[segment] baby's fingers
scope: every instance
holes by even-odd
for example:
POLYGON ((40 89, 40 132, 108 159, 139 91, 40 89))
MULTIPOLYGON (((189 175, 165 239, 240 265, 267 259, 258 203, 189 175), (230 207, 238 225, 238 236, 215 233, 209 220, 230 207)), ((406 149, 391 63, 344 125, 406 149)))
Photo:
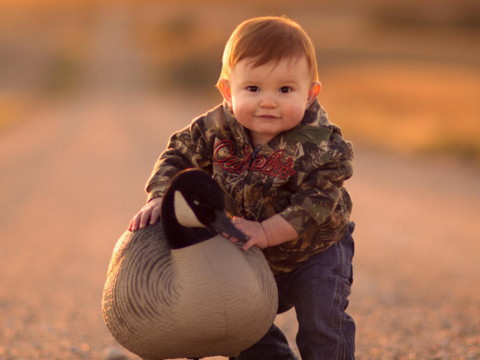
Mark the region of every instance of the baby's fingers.
POLYGON ((140 217, 139 228, 142 229, 146 227, 149 223, 151 218, 152 209, 150 208, 145 209, 140 215, 140 217))
POLYGON ((134 231, 138 230, 141 218, 139 213, 137 213, 132 219, 130 222, 128 229, 130 231, 134 231))
POLYGON ((151 212, 150 216, 150 220, 149 224, 152 225, 154 224, 160 219, 161 215, 161 209, 158 207, 154 207, 151 212))
POLYGON ((244 251, 248 251, 253 245, 254 247, 254 242, 252 240, 248 240, 243 246, 242 248, 244 251))

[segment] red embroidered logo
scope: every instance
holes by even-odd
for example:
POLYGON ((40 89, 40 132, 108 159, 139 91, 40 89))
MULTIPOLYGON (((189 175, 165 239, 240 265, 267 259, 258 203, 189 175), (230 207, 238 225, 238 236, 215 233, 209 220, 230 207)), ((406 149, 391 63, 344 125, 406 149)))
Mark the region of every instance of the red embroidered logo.
POLYGON ((246 145, 243 149, 243 157, 235 156, 235 144, 230 140, 222 140, 215 147, 213 157, 214 164, 220 166, 228 172, 240 174, 247 171, 259 171, 265 175, 286 179, 287 177, 295 174, 293 158, 289 156, 285 157, 285 150, 277 150, 267 157, 259 155, 252 159, 253 151, 252 146, 246 145))

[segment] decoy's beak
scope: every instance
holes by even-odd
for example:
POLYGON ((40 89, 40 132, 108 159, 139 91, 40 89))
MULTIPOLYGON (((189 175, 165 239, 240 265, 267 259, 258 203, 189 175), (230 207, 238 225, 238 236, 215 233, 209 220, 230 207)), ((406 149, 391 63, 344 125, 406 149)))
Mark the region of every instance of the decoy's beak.
POLYGON ((242 242, 245 242, 249 239, 246 235, 235 227, 232 222, 226 215, 224 212, 219 211, 215 211, 216 218, 214 222, 210 224, 211 228, 217 233, 228 238, 233 238, 237 239, 242 242))

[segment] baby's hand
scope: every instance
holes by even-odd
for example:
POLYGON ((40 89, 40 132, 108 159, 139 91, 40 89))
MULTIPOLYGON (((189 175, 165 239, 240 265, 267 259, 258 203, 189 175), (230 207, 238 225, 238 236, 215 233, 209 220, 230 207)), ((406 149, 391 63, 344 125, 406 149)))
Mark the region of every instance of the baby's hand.
POLYGON ((155 224, 159 219, 161 214, 161 210, 162 198, 155 198, 150 201, 144 206, 142 208, 132 219, 127 230, 131 231, 135 231, 139 229, 144 228, 148 225, 155 224))
POLYGON ((262 249, 271 246, 275 246, 296 239, 298 235, 297 231, 293 228, 294 227, 279 215, 277 214, 260 223, 236 217, 232 220, 235 226, 249 237, 249 239, 243 247, 244 250, 248 250, 251 246, 256 246, 262 249))
POLYGON ((237 217, 233 217, 232 221, 236 228, 243 232, 249 238, 247 242, 243 245, 242 249, 246 251, 252 247, 252 246, 256 246, 262 249, 268 247, 268 239, 263 227, 260 222, 252 221, 237 217))

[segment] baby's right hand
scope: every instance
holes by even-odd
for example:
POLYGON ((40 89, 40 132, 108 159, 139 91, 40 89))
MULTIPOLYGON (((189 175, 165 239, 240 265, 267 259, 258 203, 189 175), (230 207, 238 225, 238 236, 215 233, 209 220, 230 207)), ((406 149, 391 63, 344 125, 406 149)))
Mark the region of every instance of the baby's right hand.
POLYGON ((132 219, 129 225, 128 230, 133 231, 144 228, 148 225, 155 224, 159 219, 161 214, 161 210, 162 198, 155 198, 150 201, 144 206, 142 208, 132 219))

